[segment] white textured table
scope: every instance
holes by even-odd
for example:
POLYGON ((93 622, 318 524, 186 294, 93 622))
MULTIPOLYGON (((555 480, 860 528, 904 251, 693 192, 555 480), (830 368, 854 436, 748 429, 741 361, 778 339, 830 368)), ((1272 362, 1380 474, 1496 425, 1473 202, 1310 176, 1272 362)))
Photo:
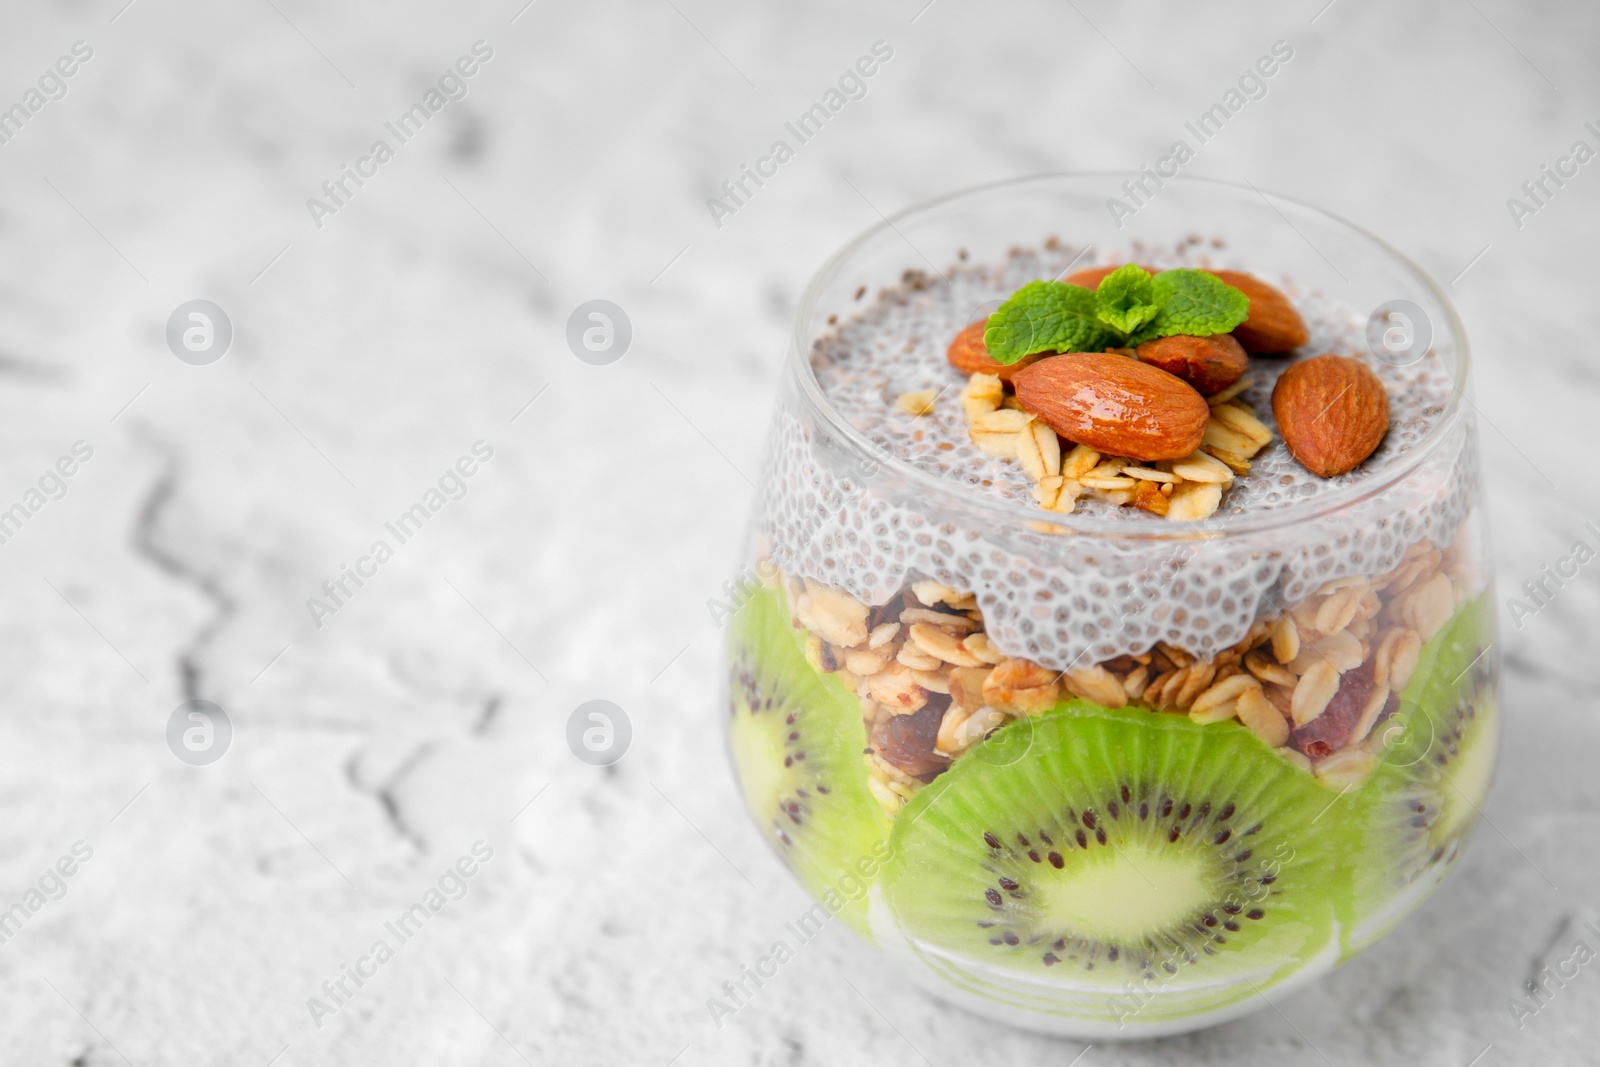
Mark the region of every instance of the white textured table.
MULTIPOLYGON (((1083 1046, 1001 1029, 907 990, 839 928, 821 935, 721 1029, 704 1003, 807 905, 739 810, 717 733, 718 637, 706 609, 735 560, 791 312, 805 278, 829 251, 888 211, 959 186, 1021 173, 1151 163, 1277 39, 1295 56, 1187 168, 1317 202, 1382 234, 1448 282, 1473 338, 1503 597, 1565 553, 1600 513, 1600 477, 1591 459, 1600 365, 1590 340, 1600 164, 1586 165, 1517 226, 1505 201, 1582 138, 1598 148, 1592 5, 1481 0, 1425 12, 1352 1, 1249 5, 978 4, 954 0, 761 6, 703 0, 328 6, 303 0, 85 0, 0 14, 0 106, 24 103, 0 150, 0 511, 18 502, 78 440, 93 453, 0 547, 4 715, 0 722, 0 906, 25 905, 0 953, 0 1062, 23 1064, 767 1064, 1072 1062, 1083 1046), (731 214, 715 221, 704 203, 880 39, 894 54, 831 123, 731 214), (580 363, 563 342, 568 312, 591 297, 617 301, 633 321, 632 349, 611 367, 580 363), (608 770, 576 761, 564 741, 568 713, 594 697, 627 709, 633 749, 608 770), (195 296, 221 304, 236 330, 225 359, 190 367, 166 350, 167 316, 195 296), (235 733, 221 761, 190 767, 167 748, 167 718, 189 697, 222 705, 235 733), (405 544, 385 532, 478 440, 494 454, 405 544), (493 52, 404 143, 386 129, 479 39, 493 52), (314 626, 305 602, 349 564, 368 576, 314 626), (314 1022, 307 1004, 349 966, 371 974, 314 1022), (47 89, 28 112, 26 91, 81 39, 93 53, 47 89), (401 939, 387 929, 443 879, 448 895, 401 939), (335 203, 319 186, 363 167, 335 203), (361 563, 379 538, 394 557, 361 563), (393 958, 362 961, 381 937, 393 958)), ((1600 972, 1586 965, 1519 1028, 1511 1007, 1529 974, 1593 945, 1600 877, 1595 566, 1504 638, 1509 735, 1486 826, 1451 882, 1399 933, 1323 983, 1238 1024, 1152 1045, 1095 1046, 1082 1064, 1579 1063, 1594 1055, 1600 972)))

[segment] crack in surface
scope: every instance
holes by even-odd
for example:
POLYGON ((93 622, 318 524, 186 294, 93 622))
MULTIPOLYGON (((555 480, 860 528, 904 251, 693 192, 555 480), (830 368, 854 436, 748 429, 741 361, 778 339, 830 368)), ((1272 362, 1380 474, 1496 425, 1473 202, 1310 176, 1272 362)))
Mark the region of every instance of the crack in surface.
POLYGON ((1546 968, 1546 960, 1564 935, 1570 930, 1573 916, 1570 912, 1562 916, 1541 949, 1532 957, 1525 981, 1525 987, 1529 993, 1542 993, 1542 987, 1539 981, 1540 972, 1546 968))
POLYGON ((420 744, 407 755, 385 781, 372 788, 364 781, 359 768, 362 752, 353 753, 345 763, 344 770, 346 779, 356 791, 372 796, 378 802, 386 820, 397 835, 412 845, 418 853, 428 853, 429 847, 426 838, 410 824, 406 817, 396 790, 415 768, 438 747, 437 742, 428 741, 420 744))
POLYGON ((167 446, 153 444, 164 460, 163 468, 140 506, 133 530, 133 546, 136 553, 174 581, 192 587, 214 606, 213 614, 177 652, 177 671, 184 700, 202 699, 206 688, 202 657, 207 648, 237 613, 237 604, 215 577, 196 567, 164 543, 161 531, 163 518, 173 499, 179 477, 179 462, 167 446))
POLYGON ((481 736, 488 732, 500 715, 503 705, 503 694, 497 693, 491 693, 485 699, 482 710, 478 719, 472 728, 472 734, 481 736))

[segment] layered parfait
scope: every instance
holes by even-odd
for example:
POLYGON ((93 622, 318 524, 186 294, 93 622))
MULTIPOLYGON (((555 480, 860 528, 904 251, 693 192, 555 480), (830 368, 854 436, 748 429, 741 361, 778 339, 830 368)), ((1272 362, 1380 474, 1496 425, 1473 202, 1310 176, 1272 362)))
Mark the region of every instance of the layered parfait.
POLYGON ((1368 347, 1365 315, 1258 262, 1235 262, 1220 238, 1094 253, 1053 238, 985 264, 964 256, 942 272, 911 271, 830 318, 807 352, 776 423, 739 609, 730 624, 730 743, 747 801, 761 829, 814 896, 944 996, 1026 1024, 1080 1035, 1169 1032, 1251 1011, 1275 988, 1320 974, 1389 929, 1431 888, 1460 851, 1487 791, 1497 740, 1494 637, 1471 430, 1455 403, 1457 356, 1430 349, 1396 360, 1368 347))

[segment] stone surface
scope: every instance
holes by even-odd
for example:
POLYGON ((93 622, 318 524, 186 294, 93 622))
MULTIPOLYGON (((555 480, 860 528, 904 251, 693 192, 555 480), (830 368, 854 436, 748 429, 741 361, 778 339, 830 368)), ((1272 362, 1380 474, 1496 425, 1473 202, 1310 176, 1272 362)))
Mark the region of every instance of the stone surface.
MULTIPOLYGON (((1600 479, 1580 442, 1600 400, 1587 262, 1600 215, 1592 163, 1517 226, 1505 201, 1583 137, 1600 77, 1585 50, 1600 16, 1580 3, 1409 9, 1358 4, 1158 6, 877 2, 752 7, 722 1, 419 5, 63 0, 0 14, 0 104, 10 106, 78 39, 94 54, 0 151, 0 506, 9 507, 80 439, 94 455, 1 549, 0 901, 17 901, 79 840, 94 853, 0 950, 0 1061, 35 1064, 647 1063, 1070 1062, 1083 1046, 1005 1029, 927 1000, 839 929, 826 931, 720 1029, 704 1003, 807 905, 740 812, 718 734, 719 634, 706 608, 736 560, 791 312, 810 270, 878 215, 971 183, 1024 173, 1151 164, 1279 38, 1295 56, 1185 168, 1316 202, 1381 234, 1449 286, 1474 342, 1503 597, 1556 562, 1600 515, 1600 479), (877 39, 895 50, 868 87, 718 227, 704 201, 757 157, 877 39), (494 49, 468 86, 318 227, 305 205, 480 38, 494 49), (305 606, 481 439, 494 457, 318 629, 305 606), (319 1028, 306 1006, 479 840, 494 851, 450 901, 319 1028), (234 323, 232 350, 210 367, 178 362, 164 343, 168 313, 196 296, 216 301, 234 323), (565 347, 567 313, 594 297, 625 307, 635 335, 621 362, 591 367, 565 347), (627 710, 633 749, 609 769, 576 761, 565 742, 570 710, 599 697, 627 710), (165 747, 167 718, 190 697, 226 708, 235 736, 221 761, 190 767, 165 747)), ((1504 639, 1508 737, 1485 828, 1451 881, 1397 934, 1321 984, 1220 1029, 1149 1045, 1095 1046, 1083 1064, 1571 1063, 1590 1053, 1600 977, 1586 966, 1520 1027, 1509 1006, 1532 969, 1565 959, 1597 918, 1596 576, 1588 567, 1504 639)))

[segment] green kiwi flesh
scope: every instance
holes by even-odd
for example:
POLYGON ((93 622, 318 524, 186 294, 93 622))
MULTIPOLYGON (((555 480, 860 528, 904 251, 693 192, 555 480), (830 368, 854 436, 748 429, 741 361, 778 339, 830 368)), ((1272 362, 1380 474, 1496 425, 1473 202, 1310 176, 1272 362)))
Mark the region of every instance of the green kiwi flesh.
POLYGON ((1487 592, 1462 608, 1422 650, 1417 667, 1393 714, 1374 727, 1374 745, 1381 746, 1379 767, 1355 796, 1356 810, 1367 825, 1367 853, 1361 861, 1360 913, 1379 912, 1388 901, 1431 871, 1441 873, 1458 857, 1488 796, 1497 749, 1498 660, 1492 599, 1487 592))
POLYGON ((877 862, 886 852, 889 819, 868 790, 863 753, 867 743, 860 701, 837 677, 818 673, 807 660, 781 590, 765 585, 756 588, 730 621, 729 742, 747 805, 763 834, 809 891, 865 934, 864 880, 876 874, 877 862))
POLYGON ((1342 856, 1352 843, 1339 823, 1315 825, 1332 796, 1237 724, 1197 725, 1187 718, 1073 701, 1003 727, 918 794, 896 818, 884 883, 887 900, 903 932, 920 947, 981 968, 1051 974, 1058 982, 1120 988, 1127 982, 1202 983, 1242 976, 1269 984, 1318 954, 1338 936, 1340 905, 1350 890, 1342 856))

